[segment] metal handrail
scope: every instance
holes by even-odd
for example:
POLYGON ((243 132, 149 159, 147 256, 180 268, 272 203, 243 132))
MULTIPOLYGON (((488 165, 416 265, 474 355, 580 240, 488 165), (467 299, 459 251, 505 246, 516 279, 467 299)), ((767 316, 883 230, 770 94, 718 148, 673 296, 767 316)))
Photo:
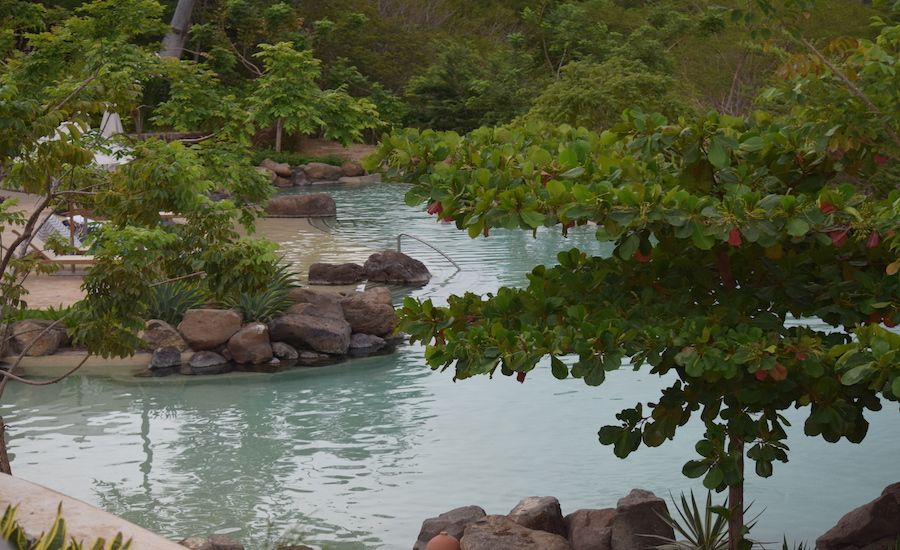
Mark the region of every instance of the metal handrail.
POLYGON ((413 239, 425 245, 434 250, 444 257, 448 261, 458 270, 456 271, 462 271, 461 267, 451 258, 445 253, 433 245, 415 236, 408 234, 404 233, 400 233, 397 237, 397 251, 401 253, 401 237, 408 237, 413 239))

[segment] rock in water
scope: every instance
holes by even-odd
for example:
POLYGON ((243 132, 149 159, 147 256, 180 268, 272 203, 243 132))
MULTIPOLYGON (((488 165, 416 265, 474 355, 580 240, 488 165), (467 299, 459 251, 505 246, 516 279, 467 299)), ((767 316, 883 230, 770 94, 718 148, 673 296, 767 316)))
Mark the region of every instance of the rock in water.
POLYGON ((303 169, 310 181, 315 182, 325 181, 330 182, 336 181, 344 175, 342 171, 341 167, 323 163, 314 162, 303 165, 303 169))
POLYGON ((298 359, 299 355, 298 351, 287 343, 281 342, 272 342, 271 344, 274 357, 284 361, 295 361, 298 359))
POLYGON ((403 253, 392 250, 387 250, 383 252, 371 255, 364 264, 365 273, 369 281, 374 282, 414 285, 426 284, 430 279, 431 274, 423 263, 403 253))
POLYGON ((485 517, 487 513, 479 506, 467 506, 454 509, 424 521, 413 550, 425 550, 427 543, 441 532, 446 532, 457 539, 461 539, 466 527, 470 524, 485 517))
POLYGON ((26 319, 15 323, 11 326, 10 333, 13 348, 19 352, 25 351, 24 356, 43 356, 55 354, 68 340, 68 336, 62 323, 50 328, 54 321, 37 319, 26 319))
POLYGON ((385 288, 377 288, 346 297, 341 302, 344 317, 350 324, 354 332, 373 335, 382 337, 390 335, 397 326, 398 319, 391 301, 390 291, 385 288))
POLYGON ((271 217, 303 217, 307 218, 336 217, 336 204, 333 198, 327 193, 314 193, 301 195, 282 195, 271 198, 265 208, 266 214, 271 217))
POLYGON ((872 501, 855 509, 843 516, 835 526, 816 540, 816 548, 823 550, 863 549, 868 550, 893 550, 900 535, 900 483, 895 483, 885 488, 879 497, 872 501))
POLYGON ((342 164, 340 168, 342 173, 342 176, 347 177, 357 177, 366 175, 366 172, 364 168, 359 162, 353 161, 347 161, 342 164))
POLYGON ((228 362, 223 356, 211 351, 201 351, 194 354, 191 358, 189 362, 190 373, 197 375, 220 374, 230 370, 228 362))
POLYGON ((649 491, 634 488, 629 494, 618 501, 615 515, 612 520, 611 543, 613 550, 643 550, 656 547, 660 544, 661 539, 655 537, 661 537, 672 540, 675 536, 673 528, 660 517, 669 514, 665 501, 649 491))
POLYGON ((149 367, 150 371, 170 371, 175 369, 181 365, 182 359, 180 350, 171 346, 157 348, 152 355, 149 367))
POLYGON ((270 343, 268 329, 264 323, 251 323, 244 326, 229 339, 227 348, 231 355, 233 361, 239 364, 252 364, 256 365, 265 363, 271 360, 273 356, 273 351, 270 343))
POLYGON ((178 330, 190 347, 195 350, 209 350, 225 344, 241 327, 242 316, 235 310, 201 309, 191 309, 186 312, 182 321, 178 326, 178 330))
POLYGON ((511 520, 530 529, 545 531, 565 537, 567 533, 559 501, 554 497, 526 497, 515 506, 507 516, 511 520))
POLYGON ((189 350, 189 346, 175 328, 167 322, 156 319, 152 319, 145 322, 145 329, 138 335, 143 340, 145 349, 154 350, 163 347, 174 347, 181 351, 189 350))
POLYGON ((568 534, 568 539, 574 550, 612 550, 611 541, 612 521, 616 514, 615 509, 610 508, 606 509, 580 509, 566 516, 565 521, 568 534))
POLYGON ((292 173, 290 165, 286 163, 279 163, 267 158, 260 163, 260 167, 272 172, 278 176, 285 178, 291 178, 292 173))
POLYGON ((351 356, 358 357, 368 356, 379 352, 387 346, 387 342, 382 338, 373 335, 356 333, 351 335, 350 345, 348 352, 351 356))
POLYGON ((310 265, 308 278, 310 285, 345 285, 354 284, 365 279, 365 274, 362 266, 354 263, 335 264, 321 263, 314 263, 310 265))
POLYGON ((511 520, 504 516, 491 515, 468 525, 461 540, 461 550, 572 550, 566 539, 558 535, 542 531, 528 529, 511 520))
POLYGON ((349 348, 351 333, 351 327, 345 320, 326 317, 319 317, 303 313, 301 314, 288 314, 275 318, 269 325, 271 338, 278 341, 283 341, 292 345, 334 355, 345 355, 349 348))

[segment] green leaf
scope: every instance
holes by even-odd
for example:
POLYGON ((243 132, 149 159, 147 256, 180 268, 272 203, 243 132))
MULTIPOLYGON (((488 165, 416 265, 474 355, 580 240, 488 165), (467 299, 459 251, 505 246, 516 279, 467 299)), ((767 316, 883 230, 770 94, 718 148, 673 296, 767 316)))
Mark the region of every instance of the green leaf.
POLYGON ((809 224, 804 220, 800 218, 791 218, 787 223, 787 230, 788 234, 792 236, 797 237, 803 236, 807 234, 810 228, 809 224))
POLYGON ((742 142, 739 147, 741 151, 749 152, 753 152, 758 151, 763 149, 764 143, 761 137, 755 136, 757 137, 752 137, 742 142))
POLYGON ((710 468, 703 481, 703 486, 710 490, 714 490, 722 484, 724 480, 724 474, 719 466, 714 466, 710 468))
POLYGON ((558 379, 562 380, 568 377, 568 367, 558 358, 552 355, 551 360, 551 371, 553 376, 558 379))
POLYGON ((566 179, 574 179, 584 174, 585 170, 582 166, 577 166, 567 171, 560 175, 561 178, 566 179))
POLYGON ((544 215, 538 212, 531 210, 523 210, 520 215, 524 223, 533 228, 536 228, 542 225, 546 219, 544 215))
POLYGON ((706 474, 709 469, 709 466, 706 462, 697 460, 691 460, 684 464, 682 471, 683 475, 691 479, 698 478, 706 474))
POLYGON ((713 136, 708 152, 708 157, 709 161, 715 168, 720 169, 727 167, 729 163, 728 154, 724 144, 719 136, 713 136))
POLYGON ((559 181, 555 179, 551 179, 547 184, 546 188, 551 198, 555 199, 565 194, 566 190, 566 185, 559 181))
POLYGON ((624 260, 630 260, 634 255, 640 244, 640 238, 637 233, 633 233, 618 247, 617 254, 624 260))
POLYGON ((897 376, 894 380, 891 386, 891 390, 895 397, 900 398, 900 376, 897 376))

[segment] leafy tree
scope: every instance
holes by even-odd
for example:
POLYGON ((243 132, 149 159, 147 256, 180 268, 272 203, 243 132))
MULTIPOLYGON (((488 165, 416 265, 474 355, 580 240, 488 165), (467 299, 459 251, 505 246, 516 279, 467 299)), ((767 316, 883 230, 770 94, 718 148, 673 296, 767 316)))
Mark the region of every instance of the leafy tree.
POLYGON ((791 407, 806 411, 805 433, 832 441, 862 441, 868 429, 865 413, 900 399, 900 335, 887 329, 900 320, 900 196, 895 178, 887 185, 869 185, 875 174, 898 159, 895 112, 882 112, 875 95, 895 93, 898 26, 885 26, 875 43, 860 42, 854 53, 830 61, 836 69, 806 74, 800 90, 808 93, 785 117, 762 112, 743 118, 715 114, 674 120, 630 110, 623 123, 600 134, 570 127, 481 128, 468 135, 411 130, 386 137, 371 164, 383 164, 393 176, 413 184, 406 201, 431 204, 429 209, 475 237, 497 227, 529 229, 596 224, 598 239, 616 244, 611 257, 592 257, 577 249, 559 254, 558 266, 536 266, 525 289, 500 288, 495 294, 451 296, 446 307, 407 298, 400 328, 426 344, 425 359, 435 370, 453 367, 455 379, 499 372, 522 381, 546 357, 555 378, 581 377, 588 385, 601 385, 609 371, 646 368, 672 382, 655 401, 622 410, 615 425, 601 427, 598 439, 623 458, 643 445, 654 448, 675 437, 679 428, 695 418, 706 428, 696 447, 698 456, 684 465, 683 472, 715 490, 729 490, 728 510, 730 549, 746 546, 743 521, 745 460, 753 461, 757 475, 771 476, 774 462, 789 460, 783 412, 791 407), (849 109, 853 122, 832 126, 825 101, 851 97, 869 108, 849 109), (819 317, 829 329, 802 322, 819 317), (863 140, 856 132, 871 127, 863 140))

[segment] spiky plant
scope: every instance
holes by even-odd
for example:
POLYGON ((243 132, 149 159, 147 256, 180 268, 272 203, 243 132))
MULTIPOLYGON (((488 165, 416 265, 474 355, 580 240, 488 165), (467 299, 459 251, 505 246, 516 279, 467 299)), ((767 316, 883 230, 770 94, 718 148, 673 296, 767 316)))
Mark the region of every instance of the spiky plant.
POLYGON ((153 294, 147 309, 147 319, 159 319, 176 326, 182 319, 187 310, 200 307, 208 301, 208 294, 200 287, 194 283, 190 283, 183 281, 175 281, 155 286, 153 294))
POLYGON ((7 506, 0 522, 0 540, 7 542, 15 550, 129 550, 131 546, 131 539, 125 541, 122 533, 117 533, 113 540, 108 543, 102 538, 97 539, 92 545, 86 546, 82 543, 73 539, 67 540, 67 530, 66 523, 62 516, 62 506, 60 503, 57 513, 56 518, 49 530, 43 533, 36 539, 32 540, 27 537, 24 529, 16 519, 17 507, 7 506))

